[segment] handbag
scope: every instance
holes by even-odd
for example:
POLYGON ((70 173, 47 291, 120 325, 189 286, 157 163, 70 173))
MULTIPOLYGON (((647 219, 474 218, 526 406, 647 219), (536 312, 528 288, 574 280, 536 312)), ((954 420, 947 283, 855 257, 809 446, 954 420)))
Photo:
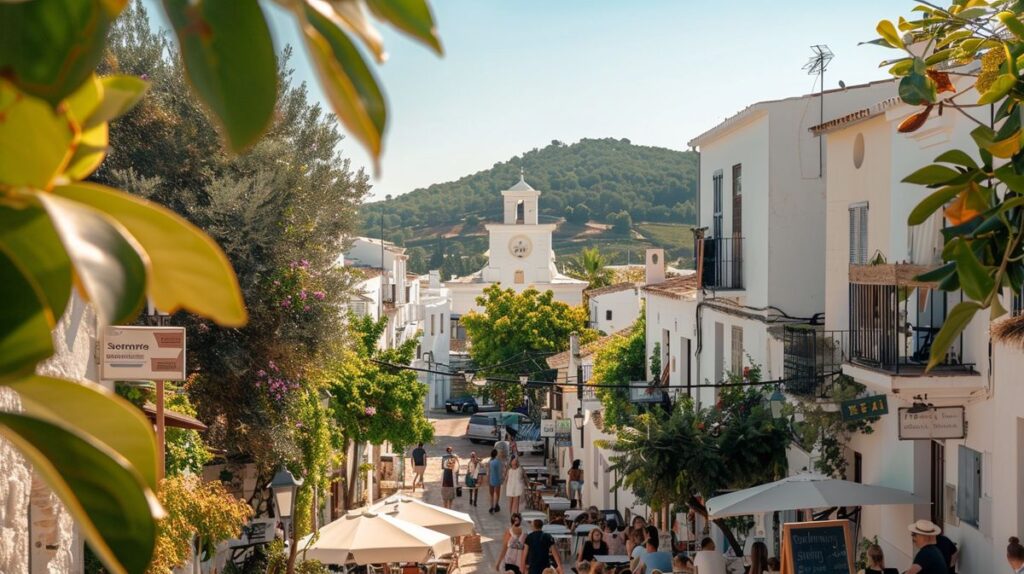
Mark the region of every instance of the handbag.
POLYGON ((476 477, 468 476, 465 479, 465 483, 467 487, 472 488, 476 487, 477 479, 476 477))
POLYGON ((456 489, 456 495, 457 497, 461 497, 462 495, 462 488, 461 486, 457 486, 456 489))

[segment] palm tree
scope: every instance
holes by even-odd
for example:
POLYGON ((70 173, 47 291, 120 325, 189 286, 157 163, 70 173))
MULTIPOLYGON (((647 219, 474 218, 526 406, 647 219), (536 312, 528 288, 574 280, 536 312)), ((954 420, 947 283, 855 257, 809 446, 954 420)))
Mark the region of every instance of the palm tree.
POLYGON ((614 277, 614 272, 607 268, 607 261, 596 247, 582 249, 581 254, 572 262, 568 272, 570 276, 588 282, 588 289, 594 289, 611 285, 614 277))

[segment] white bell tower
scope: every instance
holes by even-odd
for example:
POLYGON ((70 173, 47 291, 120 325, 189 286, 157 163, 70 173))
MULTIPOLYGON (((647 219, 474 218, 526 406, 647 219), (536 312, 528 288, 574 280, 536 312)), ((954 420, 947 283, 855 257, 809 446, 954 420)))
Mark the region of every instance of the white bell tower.
POLYGON ((535 225, 539 224, 538 205, 538 200, 540 193, 525 182, 524 175, 521 168, 521 176, 519 181, 512 187, 502 192, 504 204, 504 225, 535 225))

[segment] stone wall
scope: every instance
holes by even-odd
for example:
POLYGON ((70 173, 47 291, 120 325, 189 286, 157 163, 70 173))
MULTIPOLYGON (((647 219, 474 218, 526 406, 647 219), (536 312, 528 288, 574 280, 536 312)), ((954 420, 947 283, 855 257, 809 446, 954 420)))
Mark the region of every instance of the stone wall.
MULTIPOLYGON (((76 574, 83 571, 83 544, 77 529, 66 510, 40 477, 34 474, 26 462, 8 441, 0 439, 0 572, 7 574, 45 573, 50 574, 76 574)), ((55 354, 38 368, 38 373, 75 380, 98 380, 94 358, 97 336, 96 317, 93 308, 74 294, 53 333, 55 354)), ((0 410, 18 410, 21 404, 15 393, 0 387, 0 410)))

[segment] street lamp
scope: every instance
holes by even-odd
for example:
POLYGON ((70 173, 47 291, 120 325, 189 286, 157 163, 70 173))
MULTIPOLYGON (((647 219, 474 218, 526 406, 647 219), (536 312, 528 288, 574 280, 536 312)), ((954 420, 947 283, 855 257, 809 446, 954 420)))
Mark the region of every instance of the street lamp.
POLYGON ((577 411, 573 418, 574 424, 576 428, 580 433, 581 449, 585 448, 584 447, 584 427, 585 417, 582 411, 581 406, 577 411))
POLYGON ((267 486, 272 491, 274 499, 276 513, 282 519, 290 519, 294 512, 294 508, 297 489, 305 482, 301 479, 296 479, 283 464, 267 486))
POLYGON ((786 403, 785 397, 779 386, 776 386, 769 400, 769 404, 773 418, 778 419, 783 416, 783 409, 786 403))

